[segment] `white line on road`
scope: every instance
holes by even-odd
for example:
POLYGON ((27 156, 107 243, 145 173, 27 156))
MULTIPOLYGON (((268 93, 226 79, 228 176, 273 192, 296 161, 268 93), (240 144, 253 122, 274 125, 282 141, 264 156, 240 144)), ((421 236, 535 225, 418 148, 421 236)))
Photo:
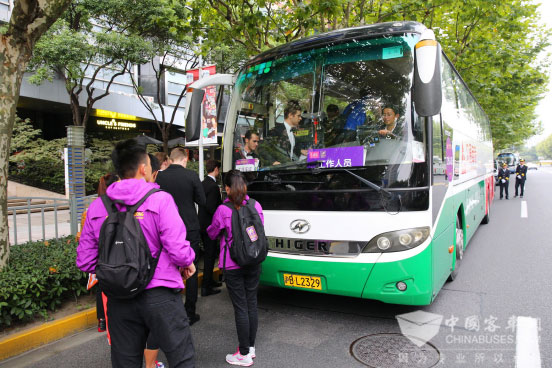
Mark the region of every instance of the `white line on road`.
POLYGON ((527 218, 528 216, 527 206, 527 202, 525 201, 521 201, 521 218, 527 218))
POLYGON ((541 368, 541 360, 539 346, 538 326, 538 322, 536 318, 518 316, 516 328, 517 329, 516 338, 516 368, 541 368))

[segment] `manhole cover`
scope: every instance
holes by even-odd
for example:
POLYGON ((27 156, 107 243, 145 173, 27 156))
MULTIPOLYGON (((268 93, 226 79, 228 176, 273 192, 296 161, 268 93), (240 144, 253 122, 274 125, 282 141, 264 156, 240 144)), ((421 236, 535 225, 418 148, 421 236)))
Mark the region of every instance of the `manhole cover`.
POLYGON ((351 354, 359 361, 369 367, 378 368, 427 368, 435 366, 440 361, 440 353, 433 345, 426 343, 419 347, 413 343, 406 337, 400 334, 375 334, 363 337, 353 342, 351 346, 351 354))

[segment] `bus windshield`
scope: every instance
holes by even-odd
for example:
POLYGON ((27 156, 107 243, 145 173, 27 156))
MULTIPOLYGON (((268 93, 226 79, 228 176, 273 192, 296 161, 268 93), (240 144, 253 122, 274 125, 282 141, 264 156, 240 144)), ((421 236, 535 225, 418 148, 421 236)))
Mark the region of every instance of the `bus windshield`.
MULTIPOLYGON (((383 188, 421 187, 427 185, 426 146, 425 128, 412 115, 410 100, 413 70, 413 48, 418 38, 414 33, 400 36, 386 37, 341 43, 290 54, 282 54, 270 60, 263 60, 248 66, 238 76, 236 92, 239 96, 233 138, 232 167, 244 171, 256 171, 254 182, 292 182, 297 185, 283 185, 279 190, 341 190, 360 187, 366 190, 371 190, 353 177, 340 171, 350 169, 365 179, 383 188), (329 173, 313 178, 312 171, 329 173)), ((258 185, 249 190, 269 190, 258 185)))
POLYGON ((513 166, 517 165, 517 158, 515 154, 513 153, 502 153, 498 155, 497 159, 500 165, 503 163, 505 163, 509 166, 513 166))

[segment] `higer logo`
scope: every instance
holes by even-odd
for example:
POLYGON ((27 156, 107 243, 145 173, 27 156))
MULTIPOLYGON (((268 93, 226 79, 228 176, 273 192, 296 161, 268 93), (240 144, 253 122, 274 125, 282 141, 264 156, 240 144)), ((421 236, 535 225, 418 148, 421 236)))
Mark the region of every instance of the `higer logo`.
POLYGON ((298 234, 303 234, 309 231, 310 229, 310 224, 307 220, 297 219, 299 220, 295 220, 290 223, 290 229, 294 232, 298 234))

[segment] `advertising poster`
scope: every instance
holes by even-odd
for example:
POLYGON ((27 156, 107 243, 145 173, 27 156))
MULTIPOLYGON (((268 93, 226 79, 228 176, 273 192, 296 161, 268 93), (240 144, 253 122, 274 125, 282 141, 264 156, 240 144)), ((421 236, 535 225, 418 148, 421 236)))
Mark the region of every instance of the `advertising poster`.
MULTIPOLYGON (((216 86, 211 86, 204 89, 205 93, 204 99, 202 105, 202 122, 201 133, 203 140, 203 146, 213 145, 217 145, 217 127, 216 94, 216 86)), ((187 71, 188 83, 191 83, 199 79, 216 73, 216 67, 215 65, 187 71)), ((196 141, 186 142, 186 146, 198 146, 200 142, 196 141)))

